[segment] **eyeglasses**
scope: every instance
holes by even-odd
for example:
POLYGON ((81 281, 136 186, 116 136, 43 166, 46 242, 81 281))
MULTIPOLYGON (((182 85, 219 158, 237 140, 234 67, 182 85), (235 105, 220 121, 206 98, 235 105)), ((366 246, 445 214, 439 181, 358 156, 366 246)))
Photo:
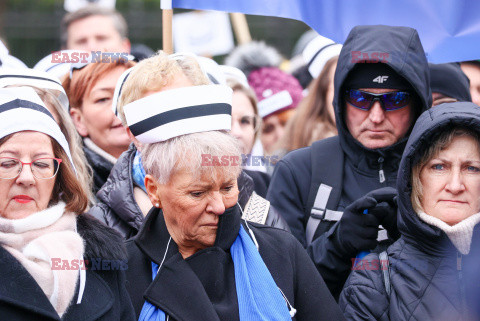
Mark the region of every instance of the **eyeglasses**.
POLYGON ((382 108, 386 111, 391 111, 400 109, 406 107, 410 103, 411 99, 410 93, 402 91, 397 91, 385 93, 376 94, 354 89, 345 90, 344 96, 345 101, 357 108, 366 111, 370 110, 376 100, 380 101, 382 108))
POLYGON ((256 115, 250 116, 246 115, 238 119, 233 119, 232 117, 232 122, 237 121, 240 126, 240 127, 245 129, 249 128, 253 128, 255 132, 256 131, 259 129, 260 125, 260 118, 256 115))
POLYGON ((36 159, 29 163, 25 163, 20 160, 16 158, 6 157, 0 157, 0 179, 13 179, 19 176, 22 170, 24 165, 30 165, 31 170, 34 177, 38 179, 48 179, 53 178, 57 174, 60 164, 63 160, 56 158, 40 158, 36 159))

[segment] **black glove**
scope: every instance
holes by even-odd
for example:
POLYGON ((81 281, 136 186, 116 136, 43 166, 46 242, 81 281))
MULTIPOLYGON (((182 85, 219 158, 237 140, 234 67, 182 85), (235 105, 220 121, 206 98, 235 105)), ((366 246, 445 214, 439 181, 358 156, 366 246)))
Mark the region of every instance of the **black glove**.
POLYGON ((381 224, 387 232, 390 239, 396 240, 400 237, 400 233, 397 226, 397 212, 398 208, 397 201, 398 198, 396 189, 390 188, 383 188, 375 191, 379 192, 383 190, 385 197, 382 198, 386 200, 384 202, 380 203, 372 210, 372 214, 376 215, 379 220, 381 224), (392 195, 395 193, 395 196, 392 195))
POLYGON ((355 257, 360 251, 369 250, 375 248, 377 244, 378 227, 388 214, 384 211, 380 211, 376 209, 378 204, 384 202, 391 202, 397 194, 395 189, 388 187, 373 191, 355 201, 346 208, 341 219, 337 224, 336 229, 333 236, 337 247, 341 255, 349 259, 355 257), (365 210, 369 210, 367 214, 363 214, 365 210))

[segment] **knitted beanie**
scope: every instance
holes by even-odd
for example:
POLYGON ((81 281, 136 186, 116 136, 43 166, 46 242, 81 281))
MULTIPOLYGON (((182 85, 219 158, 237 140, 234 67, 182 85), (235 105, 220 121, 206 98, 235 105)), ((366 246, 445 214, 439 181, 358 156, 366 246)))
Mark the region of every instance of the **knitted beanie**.
POLYGON ((264 118, 276 112, 296 107, 303 97, 302 93, 303 88, 295 77, 275 67, 264 67, 252 71, 248 77, 249 84, 255 92, 258 102, 259 115, 264 118))

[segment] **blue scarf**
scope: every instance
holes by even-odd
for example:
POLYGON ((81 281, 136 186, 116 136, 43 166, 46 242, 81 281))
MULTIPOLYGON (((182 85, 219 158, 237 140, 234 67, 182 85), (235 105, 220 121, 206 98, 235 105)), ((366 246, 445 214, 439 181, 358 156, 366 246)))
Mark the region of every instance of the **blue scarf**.
POLYGON ((132 166, 132 177, 135 183, 146 192, 146 188, 144 184, 144 181, 146 174, 141 162, 141 156, 137 149, 135 155, 132 166))
MULTIPOLYGON (((239 234, 230 249, 234 265, 239 314, 241 321, 292 321, 285 301, 268 269, 262 259, 255 245, 243 227, 244 226, 240 226, 239 234)), ((164 321, 166 316, 162 310, 149 302, 145 301, 139 317, 139 321, 164 321)), ((152 262, 152 280, 156 277, 158 269, 158 265, 152 262)))

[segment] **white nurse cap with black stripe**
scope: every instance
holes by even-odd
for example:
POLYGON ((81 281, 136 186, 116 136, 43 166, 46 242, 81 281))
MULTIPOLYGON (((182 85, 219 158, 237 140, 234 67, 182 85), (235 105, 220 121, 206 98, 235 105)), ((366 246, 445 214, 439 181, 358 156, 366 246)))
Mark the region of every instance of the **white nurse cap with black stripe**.
POLYGON ((58 93, 57 97, 62 105, 63 108, 68 111, 69 107, 69 102, 65 91, 59 79, 55 76, 43 71, 26 68, 27 69, 7 70, 0 70, 0 88, 4 88, 9 86, 22 85, 32 86, 43 89, 51 89, 57 91, 58 93))
POLYGON ((152 143, 164 141, 178 136, 200 132, 231 129, 232 91, 227 85, 202 85, 185 87, 163 91, 137 100, 124 106, 125 117, 129 128, 133 135, 142 143, 152 143))
POLYGON ((11 88, 4 88, 0 89, 0 124, 0 139, 14 133, 25 131, 35 131, 43 133, 51 137, 56 140, 66 153, 72 165, 72 168, 75 170, 68 143, 55 120, 33 88, 23 87, 13 87, 11 88))

